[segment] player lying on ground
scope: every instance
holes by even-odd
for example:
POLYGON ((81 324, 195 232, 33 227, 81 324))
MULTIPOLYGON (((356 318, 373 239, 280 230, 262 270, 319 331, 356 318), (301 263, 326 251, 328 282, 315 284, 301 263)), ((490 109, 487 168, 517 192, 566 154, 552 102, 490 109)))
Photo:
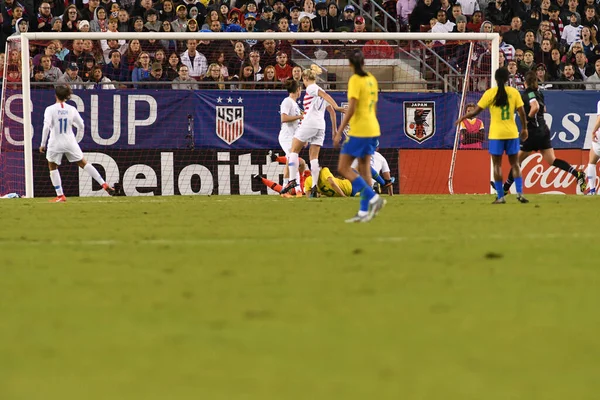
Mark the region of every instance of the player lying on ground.
POLYGON ((39 149, 41 153, 46 152, 51 180, 56 192, 57 196, 52 202, 65 202, 66 198, 63 192, 61 179, 58 167, 61 163, 63 156, 66 156, 69 162, 74 162, 102 186, 110 195, 114 195, 114 189, 107 184, 93 165, 87 163, 77 142, 72 127, 74 126, 83 131, 84 127, 84 122, 76 108, 66 103, 72 93, 69 86, 56 86, 55 91, 56 104, 47 107, 45 111, 41 145, 39 149), (48 146, 46 151, 46 141, 48 146))
POLYGON ((502 204, 506 203, 503 190, 502 165, 502 157, 505 152, 508 156, 515 181, 517 192, 517 200, 522 203, 530 202, 523 196, 523 184, 520 166, 518 159, 519 147, 519 135, 523 142, 527 140, 528 136, 527 122, 522 99, 520 93, 514 88, 507 86, 510 74, 506 68, 499 68, 495 73, 496 87, 487 89, 479 101, 476 108, 459 118, 454 124, 458 125, 465 119, 473 118, 486 108, 490 108, 489 152, 492 158, 494 177, 494 186, 497 193, 497 197, 493 204, 502 204), (514 111, 518 111, 522 126, 520 135, 514 117, 514 111))
MULTIPOLYGON (((356 195, 353 189, 352 183, 348 179, 334 177, 329 168, 325 167, 321 169, 317 185, 317 197, 323 196, 328 197, 352 197, 356 195)), ((312 176, 308 176, 304 183, 304 189, 307 194, 312 189, 312 176)))
POLYGON ((597 117, 596 122, 592 131, 592 144, 589 153, 589 160, 587 168, 587 185, 589 188, 588 195, 596 195, 596 185, 597 169, 596 165, 600 159, 600 100, 597 104, 597 117))
MULTIPOLYGON (((551 142, 550 131, 545 121, 544 116, 546 109, 544 95, 538 88, 538 81, 535 71, 528 71, 525 77, 525 90, 521 95, 524 104, 524 108, 527 115, 527 127, 529 135, 527 139, 520 144, 520 150, 518 154, 518 160, 520 165, 532 152, 540 151, 545 162, 550 165, 572 174, 576 178, 582 193, 584 193, 587 186, 584 172, 579 171, 564 160, 556 158, 551 142)), ((504 195, 508 194, 511 186, 514 181, 512 170, 503 186, 504 195)), ((493 188, 495 184, 491 181, 493 188)))

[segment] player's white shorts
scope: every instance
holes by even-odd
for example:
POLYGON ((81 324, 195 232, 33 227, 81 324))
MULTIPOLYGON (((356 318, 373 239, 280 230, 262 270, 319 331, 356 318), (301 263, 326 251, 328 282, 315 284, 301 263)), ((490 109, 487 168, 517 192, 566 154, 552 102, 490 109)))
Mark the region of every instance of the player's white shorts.
POLYGON ((62 144, 57 146, 53 146, 47 149, 46 154, 46 159, 50 162, 60 165, 64 154, 66 156, 69 162, 76 162, 82 160, 84 157, 83 153, 81 149, 77 143, 69 143, 67 144, 62 144))
POLYGON ((295 133, 294 137, 303 142, 308 143, 315 145, 322 146, 324 142, 325 136, 325 130, 323 129, 312 128, 308 127, 300 126, 295 133))
POLYGON ((592 142, 592 148, 595 154, 600 157, 600 143, 593 141, 592 142))
POLYGON ((285 153, 287 155, 290 153, 292 145, 293 135, 284 135, 280 134, 278 138, 279 143, 282 149, 285 153))

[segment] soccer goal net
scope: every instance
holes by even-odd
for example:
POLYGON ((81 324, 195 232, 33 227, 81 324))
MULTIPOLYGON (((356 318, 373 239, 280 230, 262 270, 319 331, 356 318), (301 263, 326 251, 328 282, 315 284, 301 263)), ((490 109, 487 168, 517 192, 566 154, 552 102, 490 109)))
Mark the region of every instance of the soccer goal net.
MULTIPOLYGON (((74 132, 88 162, 93 163, 109 184, 116 184, 121 195, 228 194, 275 194, 259 178, 282 184, 285 156, 278 140, 281 124, 280 105, 288 95, 282 83, 288 79, 302 80, 302 70, 318 65, 317 84, 342 106, 347 103, 347 83, 351 73, 346 56, 359 48, 365 55, 365 68, 378 79, 380 92, 377 112, 381 127, 379 151, 388 162, 390 175, 396 178, 394 193, 472 193, 485 191, 473 186, 473 162, 488 164, 487 170, 474 172, 489 177, 486 137, 487 115, 458 128, 452 122, 493 83, 492 72, 498 65, 498 35, 494 33, 377 33, 355 32, 333 33, 248 32, 116 33, 25 33, 7 43, 3 72, 0 148, 0 195, 13 192, 30 197, 54 196, 44 153, 40 153, 44 109, 55 102, 54 85, 70 85, 74 92, 70 101, 84 118, 85 130, 74 132)), ((85 173, 65 159, 60 168, 66 196, 102 196, 107 194, 85 173)), ((320 155, 320 164, 335 172, 339 151, 332 147, 332 120, 326 112, 326 139, 320 155)), ((299 157, 308 159, 308 150, 303 150, 299 157)), ((341 123, 342 114, 336 113, 336 124, 341 123)), ((304 89, 297 101, 302 108, 304 89)))

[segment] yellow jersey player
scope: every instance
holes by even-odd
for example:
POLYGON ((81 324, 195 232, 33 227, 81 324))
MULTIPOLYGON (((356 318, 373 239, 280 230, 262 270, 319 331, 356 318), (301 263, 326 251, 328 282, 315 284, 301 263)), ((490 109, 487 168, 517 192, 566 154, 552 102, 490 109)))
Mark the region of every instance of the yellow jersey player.
POLYGON ((517 192, 518 202, 525 203, 529 202, 523 195, 523 182, 518 157, 520 146, 519 135, 524 142, 528 136, 527 121, 524 109, 524 104, 520 94, 516 89, 506 86, 509 79, 509 71, 505 68, 499 68, 495 73, 496 87, 487 90, 480 99, 475 109, 465 114, 456 121, 456 126, 466 119, 473 118, 486 108, 490 108, 489 151, 492 158, 494 177, 494 186, 497 193, 497 197, 493 204, 505 204, 501 166, 502 157, 505 152, 508 156, 517 192), (520 136, 514 117, 515 110, 519 115, 522 127, 520 136))
POLYGON ((341 149, 337 171, 351 182, 354 193, 360 193, 361 197, 359 210, 356 216, 345 222, 366 222, 371 220, 385 204, 384 200, 372 190, 370 160, 376 149, 380 132, 380 127, 376 115, 378 96, 378 83, 374 76, 364 70, 364 55, 360 50, 356 50, 348 56, 349 63, 353 73, 349 80, 348 87, 348 108, 340 125, 334 137, 334 145, 339 146, 343 131, 350 122, 350 128, 347 139, 341 149), (352 162, 358 158, 358 173, 352 169, 352 162))
MULTIPOLYGON (((325 167, 321 169, 316 187, 319 194, 328 197, 345 197, 354 196, 353 187, 351 182, 347 180, 334 177, 329 168, 325 167)), ((308 176, 304 182, 304 189, 305 193, 309 194, 312 187, 312 177, 308 176)))

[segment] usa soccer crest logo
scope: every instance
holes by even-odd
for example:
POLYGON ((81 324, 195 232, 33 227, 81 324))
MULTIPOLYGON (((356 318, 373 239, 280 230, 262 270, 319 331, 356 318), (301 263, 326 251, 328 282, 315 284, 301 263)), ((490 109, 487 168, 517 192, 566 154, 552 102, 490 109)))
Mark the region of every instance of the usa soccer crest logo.
POLYGON ((435 133, 436 128, 435 123, 436 119, 435 114, 435 102, 431 101, 424 102, 403 102, 404 116, 404 129, 405 135, 416 142, 421 143, 431 138, 435 133))
POLYGON ((216 132, 217 136, 229 145, 241 138, 244 132, 244 106, 216 106, 216 132))

